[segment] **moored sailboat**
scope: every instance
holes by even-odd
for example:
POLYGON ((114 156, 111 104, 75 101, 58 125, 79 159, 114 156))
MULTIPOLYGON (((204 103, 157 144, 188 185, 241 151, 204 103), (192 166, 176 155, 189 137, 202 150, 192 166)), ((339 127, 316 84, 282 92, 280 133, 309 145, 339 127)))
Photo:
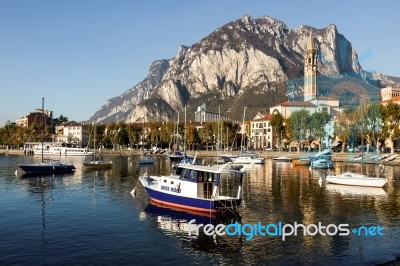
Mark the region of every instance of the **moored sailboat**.
POLYGON ((93 128, 94 130, 94 136, 93 140, 94 144, 93 154, 93 158, 91 161, 83 162, 83 165, 88 169, 107 169, 112 168, 113 165, 111 161, 110 162, 106 162, 102 160, 97 159, 97 157, 100 155, 96 155, 96 129, 95 124, 93 128))
POLYGON ((72 163, 63 163, 59 161, 53 161, 45 163, 43 158, 44 130, 45 119, 44 118, 44 98, 42 98, 42 123, 41 138, 42 144, 41 163, 27 164, 19 164, 19 167, 27 174, 32 174, 55 173, 67 173, 72 172, 76 169, 72 163))

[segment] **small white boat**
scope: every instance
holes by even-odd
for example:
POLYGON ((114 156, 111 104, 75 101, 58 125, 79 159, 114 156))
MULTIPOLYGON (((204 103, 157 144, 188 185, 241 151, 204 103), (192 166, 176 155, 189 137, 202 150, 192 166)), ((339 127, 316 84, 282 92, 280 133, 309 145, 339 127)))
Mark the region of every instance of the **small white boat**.
POLYGON ((92 160, 94 161, 84 162, 83 161, 83 165, 88 169, 95 169, 93 170, 101 169, 105 169, 112 168, 113 165, 111 161, 110 162, 106 162, 101 160, 92 160))
POLYGON ((279 157, 272 158, 272 160, 282 162, 291 162, 292 160, 291 158, 283 156, 279 157))
POLYGON ((155 159, 151 157, 143 157, 139 159, 138 162, 140 164, 153 164, 155 163, 155 159))
POLYGON ((264 164, 265 159, 261 157, 251 156, 239 156, 235 158, 232 158, 232 162, 236 164, 264 164))
POLYGON ((387 182, 387 178, 369 177, 363 174, 361 174, 350 172, 346 172, 339 175, 327 175, 326 180, 329 183, 341 185, 355 186, 370 187, 375 187, 382 188, 387 182))

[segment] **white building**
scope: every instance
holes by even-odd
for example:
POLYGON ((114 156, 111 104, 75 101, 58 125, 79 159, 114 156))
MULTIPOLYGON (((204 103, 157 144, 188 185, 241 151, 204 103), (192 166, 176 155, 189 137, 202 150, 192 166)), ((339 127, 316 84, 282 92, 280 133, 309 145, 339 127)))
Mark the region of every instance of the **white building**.
POLYGON ((88 145, 90 136, 89 127, 90 124, 80 123, 74 122, 76 121, 72 121, 70 122, 64 122, 56 126, 56 132, 54 141, 59 142, 66 143, 74 145, 78 147, 85 147, 88 145))
POLYGON ((273 145, 273 137, 272 132, 273 134, 272 128, 270 123, 272 118, 272 114, 264 114, 258 113, 252 120, 248 122, 250 126, 250 141, 249 145, 254 149, 262 149, 265 147, 272 147, 273 145))

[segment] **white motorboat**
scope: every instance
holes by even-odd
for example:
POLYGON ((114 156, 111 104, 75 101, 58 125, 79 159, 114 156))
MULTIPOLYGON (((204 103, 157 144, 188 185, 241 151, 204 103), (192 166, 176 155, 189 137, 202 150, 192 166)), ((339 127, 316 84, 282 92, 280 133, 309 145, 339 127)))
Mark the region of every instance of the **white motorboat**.
POLYGON ((291 158, 283 156, 279 157, 272 158, 272 160, 282 162, 291 162, 292 160, 291 158))
POLYGON ((236 164, 264 164, 265 159, 261 157, 253 156, 239 156, 237 157, 232 159, 232 162, 236 164))
POLYGON ((327 175, 326 180, 329 183, 341 185, 355 186, 370 187, 375 187, 382 188, 387 182, 387 178, 371 177, 367 176, 367 175, 350 172, 346 172, 339 175, 327 175))
MULTIPOLYGON (((188 210, 209 213, 215 213, 230 210, 235 211, 240 204, 242 199, 242 190, 243 172, 233 167, 230 162, 224 165, 203 166, 188 164, 180 165, 181 170, 179 175, 150 176, 146 174, 138 178, 154 202, 164 205, 188 210)), ((131 192, 134 194, 135 189, 131 192)))

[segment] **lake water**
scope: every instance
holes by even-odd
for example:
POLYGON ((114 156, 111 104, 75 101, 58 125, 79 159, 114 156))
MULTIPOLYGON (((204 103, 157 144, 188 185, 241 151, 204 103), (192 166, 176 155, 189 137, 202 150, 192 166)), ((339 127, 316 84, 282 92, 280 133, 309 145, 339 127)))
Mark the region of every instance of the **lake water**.
MULTIPOLYGON (((130 265, 137 264, 152 265, 156 264, 173 265, 202 264, 342 264, 357 264, 368 265, 398 260, 400 255, 400 167, 387 167, 385 171, 389 179, 388 185, 382 190, 373 190, 366 192, 349 193, 339 188, 319 184, 317 179, 325 174, 323 170, 317 171, 302 167, 296 168, 287 163, 267 161, 265 165, 254 167, 244 179, 244 199, 239 211, 240 217, 211 219, 151 205, 145 191, 138 181, 138 177, 146 171, 150 174, 168 174, 171 170, 170 162, 164 157, 158 157, 155 166, 137 166, 137 156, 112 156, 103 158, 114 162, 114 169, 103 171, 85 171, 81 165, 84 158, 68 158, 64 161, 72 161, 77 168, 75 174, 28 178, 23 178, 21 170, 16 173, 18 163, 36 161, 41 158, 25 156, 0 155, 0 265, 50 265, 63 264, 130 265), (383 235, 370 236, 350 234, 346 236, 331 236, 325 235, 305 236, 301 233, 296 236, 288 236, 284 242, 280 236, 256 236, 248 241, 245 236, 208 236, 204 234, 188 236, 188 221, 196 218, 196 223, 237 223, 288 224, 301 223, 305 225, 316 224, 348 224, 350 229, 365 226, 381 226, 383 235), (135 198, 129 193, 137 186, 135 198)), ((362 168, 369 173, 376 172, 378 167, 371 165, 362 168)), ((344 170, 345 165, 338 165, 339 169, 344 170)), ((348 167, 361 167, 353 164, 348 167)))

